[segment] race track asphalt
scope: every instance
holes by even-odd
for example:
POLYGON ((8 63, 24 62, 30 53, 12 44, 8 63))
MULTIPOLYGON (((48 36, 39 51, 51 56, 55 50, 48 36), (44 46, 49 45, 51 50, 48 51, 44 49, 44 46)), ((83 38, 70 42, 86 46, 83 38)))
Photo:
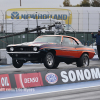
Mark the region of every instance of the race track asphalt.
MULTIPOLYGON (((100 86, 98 86, 94 87, 82 88, 70 90, 60 91, 45 93, 35 95, 33 94, 34 95, 21 96, 12 98, 8 98, 0 99, 1 100, 5 100, 3 99, 10 100, 100 100, 100 86)), ((21 68, 17 69, 12 66, 14 65, 1 66, 0 69, 0 74, 4 74, 7 73, 5 74, 15 73, 28 72, 32 71, 37 72, 45 70, 49 70, 50 69, 46 69, 43 64, 37 64, 28 63, 24 64, 21 68)), ((58 69, 62 69, 65 68, 63 69, 72 68, 77 68, 75 64, 75 63, 68 65, 64 63, 60 63, 58 69)), ((98 60, 90 60, 90 66, 88 67, 100 67, 100 60, 96 59, 98 60)), ((53 70, 52 68, 51 70, 53 70)))
MULTIPOLYGON (((3 66, 5 65, 0 66, 0 74, 6 74, 4 73, 8 74, 13 73, 23 72, 27 72, 31 71, 36 72, 46 70, 50 70, 46 68, 45 67, 43 64, 35 64, 29 63, 25 63, 21 68, 17 68, 19 69, 13 67, 13 65, 9 65, 3 66)), ((60 63, 58 67, 58 69, 61 69, 66 68, 64 69, 69 68, 77 68, 76 63, 71 64, 67 65, 66 63, 60 63)), ((100 67, 100 60, 96 59, 98 60, 90 60, 90 64, 89 67, 100 67)), ((51 70, 53 70, 52 68, 51 70)))

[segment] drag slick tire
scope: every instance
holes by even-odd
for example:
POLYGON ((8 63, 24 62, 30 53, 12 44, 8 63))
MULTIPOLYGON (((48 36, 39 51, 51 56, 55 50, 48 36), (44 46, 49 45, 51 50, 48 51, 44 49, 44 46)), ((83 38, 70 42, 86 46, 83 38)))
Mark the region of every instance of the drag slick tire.
POLYGON ((89 57, 85 52, 78 60, 76 63, 77 65, 77 67, 85 67, 89 66, 89 57))
POLYGON ((54 69, 58 67, 59 63, 60 62, 57 62, 53 53, 49 52, 45 55, 44 60, 44 66, 49 69, 54 69))
POLYGON ((16 68, 18 68, 22 67, 23 63, 23 61, 19 60, 17 60, 13 59, 12 62, 13 62, 13 66, 16 68))

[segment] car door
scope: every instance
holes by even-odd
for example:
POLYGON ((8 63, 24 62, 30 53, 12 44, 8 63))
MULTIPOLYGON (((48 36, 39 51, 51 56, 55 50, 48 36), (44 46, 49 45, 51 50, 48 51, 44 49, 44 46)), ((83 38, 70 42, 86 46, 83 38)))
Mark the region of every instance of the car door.
POLYGON ((78 44, 73 38, 69 37, 63 37, 62 46, 62 56, 68 58, 77 58, 77 53, 76 46, 78 46, 78 44))

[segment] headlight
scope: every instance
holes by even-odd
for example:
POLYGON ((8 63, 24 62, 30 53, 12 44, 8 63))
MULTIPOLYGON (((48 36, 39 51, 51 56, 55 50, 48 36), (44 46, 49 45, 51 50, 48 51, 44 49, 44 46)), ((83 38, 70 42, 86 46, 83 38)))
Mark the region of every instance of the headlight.
POLYGON ((37 47, 33 47, 33 51, 37 52, 36 51, 38 50, 37 47))
POLYGON ((12 47, 11 46, 10 51, 14 51, 14 48, 12 47))

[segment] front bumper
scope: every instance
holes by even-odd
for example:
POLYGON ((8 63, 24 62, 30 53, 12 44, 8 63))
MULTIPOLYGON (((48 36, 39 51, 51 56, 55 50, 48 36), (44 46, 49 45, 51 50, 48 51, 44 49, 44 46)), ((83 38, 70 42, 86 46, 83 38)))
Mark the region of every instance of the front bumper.
POLYGON ((39 51, 37 52, 6 52, 9 54, 37 54, 41 52, 39 51))
POLYGON ((30 61, 41 61, 42 56, 43 57, 41 53, 40 54, 40 50, 39 52, 7 52, 12 58, 13 59, 21 60, 30 61))

